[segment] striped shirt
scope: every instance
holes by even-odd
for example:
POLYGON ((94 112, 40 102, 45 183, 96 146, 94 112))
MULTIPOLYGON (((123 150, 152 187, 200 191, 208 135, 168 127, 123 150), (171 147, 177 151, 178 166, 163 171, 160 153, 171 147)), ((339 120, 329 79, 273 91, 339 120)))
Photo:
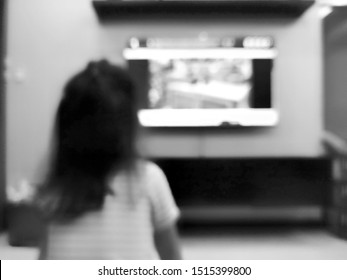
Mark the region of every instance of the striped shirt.
POLYGON ((88 213, 70 223, 60 224, 52 224, 49 229, 49 234, 47 248, 47 259, 152 259, 159 259, 154 243, 154 232, 172 225, 179 216, 179 212, 164 174, 158 166, 151 162, 141 161, 138 165, 137 171, 130 173, 120 172, 108 182, 115 195, 107 195, 102 210, 88 213))

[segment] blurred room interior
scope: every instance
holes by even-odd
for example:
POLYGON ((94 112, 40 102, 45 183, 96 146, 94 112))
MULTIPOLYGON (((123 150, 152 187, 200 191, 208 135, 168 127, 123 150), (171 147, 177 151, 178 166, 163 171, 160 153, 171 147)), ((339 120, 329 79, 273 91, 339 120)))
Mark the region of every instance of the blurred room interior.
MULTIPOLYGON (((1 31, 0 50, 3 66, 0 85, 0 259, 36 259, 38 254, 36 236, 42 225, 35 217, 35 211, 27 205, 20 207, 13 201, 19 188, 39 184, 45 171, 54 114, 65 80, 91 59, 107 58, 116 63, 127 64, 123 51, 131 38, 184 38, 206 42, 213 38, 272 38, 276 53, 271 59, 271 70, 253 68, 253 83, 258 73, 269 72, 268 88, 271 100, 264 106, 277 114, 274 123, 243 124, 243 120, 222 121, 220 125, 144 125, 139 143, 143 156, 153 160, 164 170, 181 212, 179 225, 184 259, 347 259, 347 166, 346 155, 326 152, 323 140, 326 131, 331 132, 343 141, 347 140, 347 94, 347 0, 316 0, 201 1, 197 0, 183 1, 59 0, 9 0, 0 2, 1 31)), ((254 97, 245 107, 254 111, 264 109, 254 97)), ((186 100, 179 103, 176 98, 175 104, 193 104, 186 100)), ((139 75, 139 83, 147 75, 139 75)))

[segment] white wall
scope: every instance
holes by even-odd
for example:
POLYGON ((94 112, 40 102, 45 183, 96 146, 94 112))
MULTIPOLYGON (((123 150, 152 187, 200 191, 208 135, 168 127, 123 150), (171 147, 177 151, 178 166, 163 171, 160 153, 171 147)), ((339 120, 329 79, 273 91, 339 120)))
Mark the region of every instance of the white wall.
POLYGON ((222 19, 216 20, 204 19, 183 21, 164 19, 159 23, 155 20, 117 21, 106 23, 99 22, 89 0, 10 0, 9 6, 8 53, 7 118, 7 176, 9 185, 25 176, 31 181, 37 181, 43 168, 42 164, 48 146, 53 115, 64 83, 69 76, 84 65, 88 60, 100 57, 106 57, 116 62, 123 62, 121 52, 129 36, 196 36, 201 32, 207 32, 214 35, 241 35, 250 34, 271 35, 275 37, 279 52, 274 71, 273 88, 280 113, 280 122, 278 126, 270 129, 212 131, 208 130, 192 131, 174 131, 150 130, 144 138, 145 155, 154 156, 228 157, 255 156, 318 156, 321 152, 319 140, 323 125, 322 100, 322 81, 321 26, 316 7, 312 7, 300 18, 291 20, 257 19, 222 19), (21 79, 21 70, 25 70, 25 78, 21 79))
POLYGON ((8 42, 7 46, 8 66, 7 101, 7 167, 8 183, 12 183, 22 178, 27 178, 35 181, 43 166, 42 161, 47 150, 53 118, 57 103, 60 97, 62 87, 69 76, 83 66, 90 58, 99 57, 99 28, 96 16, 91 7, 90 1, 82 0, 9 0, 8 5, 8 42), (26 76, 23 81, 18 76, 22 70, 26 76))

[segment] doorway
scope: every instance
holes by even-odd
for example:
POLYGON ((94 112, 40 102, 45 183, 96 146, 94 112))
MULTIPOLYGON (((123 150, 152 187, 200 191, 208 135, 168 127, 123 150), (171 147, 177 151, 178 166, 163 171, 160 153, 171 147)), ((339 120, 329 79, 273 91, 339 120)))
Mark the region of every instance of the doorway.
POLYGON ((5 189, 6 181, 5 176, 6 172, 5 155, 6 157, 5 148, 5 89, 4 66, 5 50, 6 16, 6 0, 0 0, 0 69, 0 116, 0 231, 4 230, 5 204, 5 189))

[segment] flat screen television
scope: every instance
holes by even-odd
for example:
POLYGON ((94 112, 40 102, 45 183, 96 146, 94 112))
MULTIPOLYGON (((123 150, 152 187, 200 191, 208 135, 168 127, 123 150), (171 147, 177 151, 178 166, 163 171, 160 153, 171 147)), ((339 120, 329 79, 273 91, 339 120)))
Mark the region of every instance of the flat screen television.
POLYGON ((243 37, 193 38, 131 38, 123 53, 135 82, 137 88, 139 105, 139 121, 143 126, 156 127, 208 127, 231 126, 273 126, 278 123, 279 115, 274 104, 271 79, 274 60, 277 54, 272 37, 264 36, 245 36, 243 37))

